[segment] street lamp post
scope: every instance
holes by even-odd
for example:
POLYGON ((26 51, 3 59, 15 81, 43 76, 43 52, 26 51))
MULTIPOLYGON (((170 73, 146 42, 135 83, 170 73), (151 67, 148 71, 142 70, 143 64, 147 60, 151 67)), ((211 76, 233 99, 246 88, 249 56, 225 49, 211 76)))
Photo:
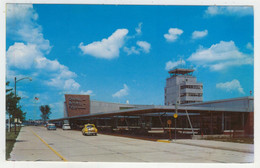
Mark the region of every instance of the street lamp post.
MULTIPOLYGON (((30 77, 24 77, 20 79, 17 80, 16 76, 14 79, 15 83, 14 81, 15 86, 14 84, 15 88, 14 92, 15 96, 15 100, 17 98, 16 95, 16 83, 24 79, 29 79, 29 81, 32 81, 32 78, 30 77)), ((14 117, 16 117, 16 112, 17 104, 16 102, 15 115, 14 117)), ((14 123, 15 125, 14 124, 15 127, 15 135, 16 133, 16 122, 14 123)))

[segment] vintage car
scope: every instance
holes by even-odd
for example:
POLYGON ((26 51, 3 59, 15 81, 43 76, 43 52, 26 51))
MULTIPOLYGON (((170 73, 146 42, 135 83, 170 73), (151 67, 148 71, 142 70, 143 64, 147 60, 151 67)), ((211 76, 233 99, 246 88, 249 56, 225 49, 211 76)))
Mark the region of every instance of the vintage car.
POLYGON ((94 124, 85 124, 83 129, 82 130, 82 134, 85 135, 95 135, 96 136, 98 131, 94 124))
POLYGON ((62 129, 65 130, 70 130, 71 128, 69 124, 63 124, 62 129))
POLYGON ((47 126, 47 130, 56 130, 56 128, 55 124, 48 124, 47 126))

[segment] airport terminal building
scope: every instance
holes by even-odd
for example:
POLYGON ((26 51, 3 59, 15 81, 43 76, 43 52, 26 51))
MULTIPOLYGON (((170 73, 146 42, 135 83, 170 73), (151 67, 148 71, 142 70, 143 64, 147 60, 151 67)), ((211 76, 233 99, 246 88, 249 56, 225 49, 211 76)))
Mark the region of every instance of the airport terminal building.
POLYGON ((89 95, 79 95, 65 94, 64 110, 64 118, 50 120, 50 122, 55 122, 58 124, 68 122, 75 129, 81 129, 84 124, 89 123, 95 124, 100 131, 113 132, 132 132, 138 134, 168 133, 169 129, 174 129, 174 124, 169 125, 169 120, 176 124, 177 133, 184 135, 201 135, 226 134, 242 136, 253 137, 254 133, 254 98, 250 96, 237 98, 219 100, 203 102, 203 84, 198 82, 192 74, 194 70, 188 69, 176 69, 169 72, 171 78, 167 78, 165 90, 165 106, 155 105, 141 105, 114 103, 91 100, 89 95), (172 117, 177 113, 177 118, 172 117))
POLYGON ((203 100, 203 84, 197 82, 197 78, 191 74, 195 71, 192 69, 175 69, 170 71, 169 70, 170 77, 166 79, 165 96, 165 105, 173 105, 177 103, 180 104, 195 103, 204 101, 203 100))

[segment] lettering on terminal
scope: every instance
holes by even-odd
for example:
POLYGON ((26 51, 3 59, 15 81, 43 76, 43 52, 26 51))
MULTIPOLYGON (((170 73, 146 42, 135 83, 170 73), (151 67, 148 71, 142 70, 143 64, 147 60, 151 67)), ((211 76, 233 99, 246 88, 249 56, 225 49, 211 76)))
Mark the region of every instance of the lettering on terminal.
POLYGON ((85 104, 86 100, 87 99, 75 98, 71 98, 70 96, 69 100, 68 104, 69 102, 69 108, 71 109, 75 109, 73 110, 78 109, 86 109, 86 102, 85 104))
POLYGON ((72 116, 88 114, 90 113, 90 100, 89 95, 79 95, 65 94, 65 100, 67 108, 67 113, 69 117, 72 116))

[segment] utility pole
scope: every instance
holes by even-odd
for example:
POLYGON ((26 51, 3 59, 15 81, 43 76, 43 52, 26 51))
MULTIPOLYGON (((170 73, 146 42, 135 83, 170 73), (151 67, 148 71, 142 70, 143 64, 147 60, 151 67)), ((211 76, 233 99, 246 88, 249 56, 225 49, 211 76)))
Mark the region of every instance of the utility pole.
POLYGON ((179 101, 177 100, 175 104, 175 114, 173 116, 175 119, 175 142, 176 140, 176 133, 177 135, 176 129, 176 125, 178 114, 178 105, 179 101))
MULTIPOLYGON (((16 100, 17 101, 16 90, 16 83, 24 79, 30 79, 28 80, 32 81, 32 78, 28 77, 25 77, 17 80, 16 76, 14 79, 14 85, 15 91, 14 89, 15 98, 15 102, 16 100)), ((15 120, 14 122, 15 130, 15 135, 16 133, 16 123, 18 120, 16 117, 17 113, 16 109, 17 111, 17 102, 16 103, 15 106, 14 116, 13 116, 15 120)))
POLYGON ((16 113, 17 104, 16 100, 17 102, 16 91, 16 81, 17 83, 16 78, 15 76, 15 88, 14 92, 15 96, 15 106, 14 119, 15 133, 16 135, 16 113))
POLYGON ((169 140, 172 140, 171 135, 171 127, 172 121, 170 120, 168 120, 167 123, 169 127, 169 140))

